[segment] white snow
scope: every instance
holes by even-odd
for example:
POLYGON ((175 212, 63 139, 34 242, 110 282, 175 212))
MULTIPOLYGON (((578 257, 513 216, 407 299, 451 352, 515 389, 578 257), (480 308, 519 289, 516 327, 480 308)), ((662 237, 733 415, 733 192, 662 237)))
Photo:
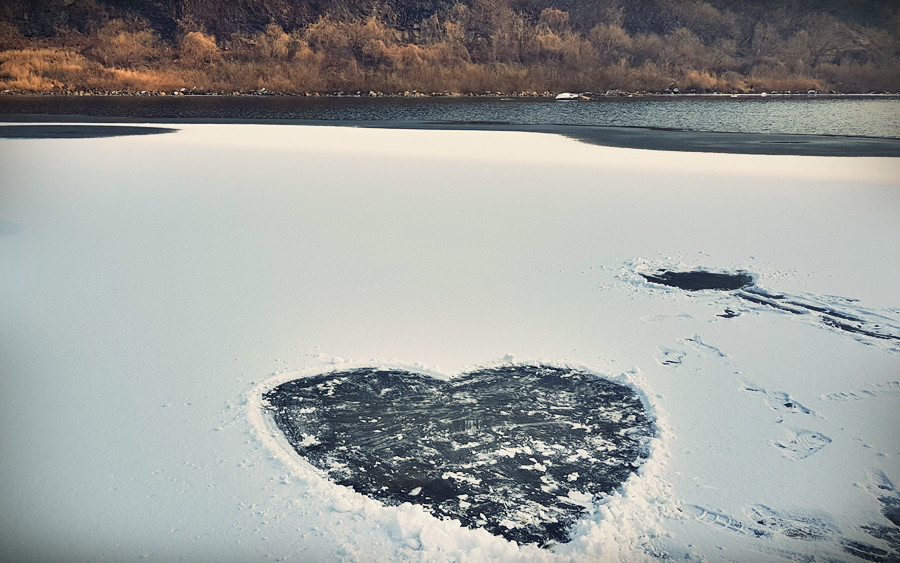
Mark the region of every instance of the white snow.
POLYGON ((495 132, 411 131, 295 126, 177 124, 176 134, 84 140, 0 140, 0 548, 4 560, 452 560, 637 560, 661 557, 713 560, 849 559, 842 538, 884 547, 858 526, 888 523, 875 496, 895 495, 900 478, 900 354, 897 342, 873 341, 714 291, 689 292, 650 285, 636 274, 661 268, 748 270, 760 286, 896 324, 900 311, 900 159, 790 157, 668 153, 591 146, 551 135, 495 132), (285 380, 353 366, 403 366, 445 378, 481 366, 512 361, 583 365, 638 388, 661 426, 650 458, 620 491, 594 503, 569 542, 546 549, 522 547, 451 521, 437 521, 414 503, 389 508, 329 482, 296 456, 261 409, 261 392, 285 380), (784 530, 806 526, 819 540, 791 538, 784 530), (719 317, 727 306, 740 315, 719 317))

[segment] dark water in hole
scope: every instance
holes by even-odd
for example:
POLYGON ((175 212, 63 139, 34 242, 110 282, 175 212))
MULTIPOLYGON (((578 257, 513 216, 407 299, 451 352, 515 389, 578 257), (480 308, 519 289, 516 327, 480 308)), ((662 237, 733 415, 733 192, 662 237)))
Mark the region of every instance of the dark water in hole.
POLYGON ((360 369, 295 380, 278 386, 265 395, 271 415, 296 451, 335 482, 390 505, 412 502, 420 504, 436 516, 457 519, 466 527, 479 527, 520 543, 568 542, 570 528, 597 494, 615 491, 646 458, 648 442, 656 430, 633 389, 586 372, 545 366, 511 366, 477 371, 446 381, 398 370, 360 369))
POLYGON ((674 287, 691 291, 706 290, 734 290, 754 284, 753 276, 744 272, 732 273, 717 273, 698 270, 686 272, 662 271, 654 275, 648 274, 639 274, 649 282, 674 287))
POLYGON ((154 97, 78 97, 0 96, 0 114, 37 114, 90 116, 99 118, 210 119, 433 122, 462 123, 501 123, 521 125, 576 125, 642 127, 696 131, 759 133, 842 135, 881 137, 900 137, 900 99, 891 97, 786 98, 672 97, 638 98, 604 98, 597 101, 558 102, 550 99, 516 98, 359 98, 178 96, 154 97))

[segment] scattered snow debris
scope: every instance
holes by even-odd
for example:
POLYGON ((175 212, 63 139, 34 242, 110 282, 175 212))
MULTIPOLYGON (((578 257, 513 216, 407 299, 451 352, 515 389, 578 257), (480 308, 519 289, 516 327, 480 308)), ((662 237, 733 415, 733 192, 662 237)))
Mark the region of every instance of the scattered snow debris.
POLYGON ((350 502, 350 500, 344 496, 339 496, 333 501, 332 508, 337 512, 342 512, 340 513, 350 512, 354 510, 354 504, 350 502))
POLYGON ((543 472, 547 470, 546 465, 540 464, 537 460, 533 458, 528 458, 533 464, 525 465, 520 465, 519 468, 522 469, 538 471, 543 472))
POLYGON ((315 436, 311 434, 301 434, 301 438, 298 444, 301 447, 307 448, 316 445, 320 443, 319 439, 315 436))
POLYGON ((570 489, 564 500, 571 503, 582 506, 586 507, 590 507, 592 503, 593 498, 590 494, 577 491, 578 490, 570 489))

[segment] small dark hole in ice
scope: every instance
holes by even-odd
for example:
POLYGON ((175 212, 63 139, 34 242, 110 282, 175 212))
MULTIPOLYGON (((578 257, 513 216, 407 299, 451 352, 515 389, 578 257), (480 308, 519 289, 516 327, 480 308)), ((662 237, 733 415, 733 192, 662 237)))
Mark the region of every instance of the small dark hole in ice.
POLYGON ((637 394, 628 387, 585 371, 543 366, 508 366, 472 372, 446 381, 411 372, 369 368, 325 374, 286 382, 264 395, 269 412, 296 452, 334 481, 391 506, 408 502, 420 504, 439 518, 454 518, 469 528, 482 527, 492 533, 520 543, 568 542, 571 528, 599 494, 615 491, 646 458, 649 440, 656 431, 637 394))
POLYGON ((662 270, 655 274, 639 274, 649 282, 678 288, 690 291, 707 290, 721 290, 725 291, 741 289, 754 283, 754 277, 746 272, 730 273, 717 273, 699 270, 685 272, 669 271, 662 270))

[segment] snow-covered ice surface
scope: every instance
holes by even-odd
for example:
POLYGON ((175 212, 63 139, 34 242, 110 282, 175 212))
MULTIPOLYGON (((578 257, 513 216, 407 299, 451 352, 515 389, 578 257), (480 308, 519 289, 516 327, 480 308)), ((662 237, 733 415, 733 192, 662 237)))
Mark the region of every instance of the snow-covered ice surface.
POLYGON ((119 138, 0 140, 0 496, 0 546, 5 560, 540 560, 896 561, 900 499, 900 355, 896 338, 900 308, 900 163, 897 159, 792 157, 668 153, 598 147, 550 135, 502 132, 412 131, 317 127, 176 124, 177 133, 119 138), (264 407, 263 395, 281 383, 331 372, 380 367, 451 379, 475 370, 520 365, 576 366, 635 388, 658 427, 646 460, 618 491, 592 499, 565 544, 519 546, 493 534, 432 516, 414 502, 389 507, 332 482, 296 453, 264 407), (699 271, 752 274, 752 286, 689 291, 649 281, 643 274, 699 271))

